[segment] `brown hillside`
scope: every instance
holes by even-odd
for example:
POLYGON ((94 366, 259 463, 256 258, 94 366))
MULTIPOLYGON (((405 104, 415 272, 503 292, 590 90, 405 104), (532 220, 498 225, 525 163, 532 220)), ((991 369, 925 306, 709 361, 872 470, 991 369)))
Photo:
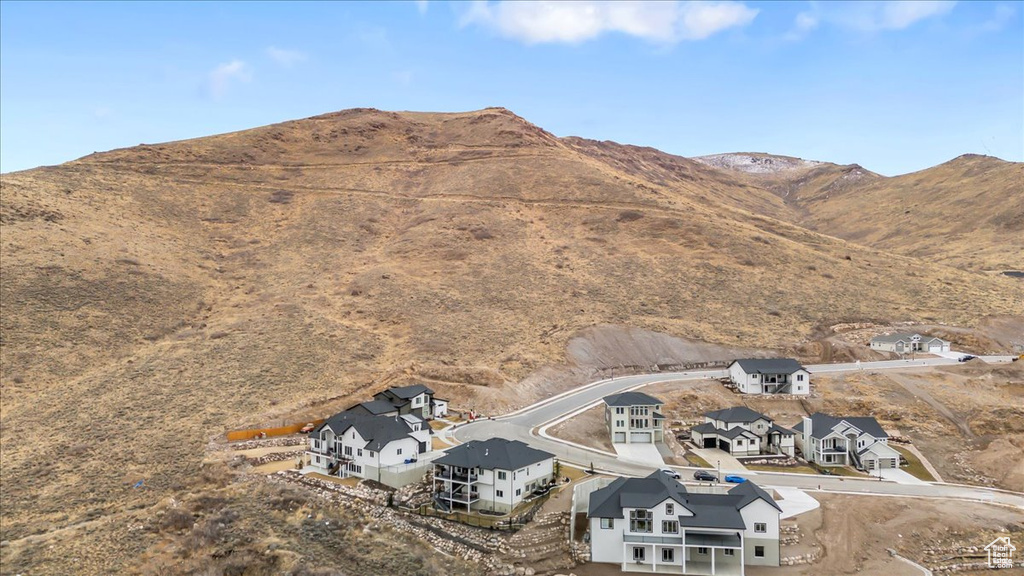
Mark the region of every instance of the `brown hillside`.
POLYGON ((696 159, 734 175, 739 180, 768 190, 780 196, 798 217, 792 221, 823 233, 880 249, 974 271, 1020 270, 1024 266, 1024 164, 1008 162, 988 156, 965 155, 935 167, 909 174, 886 178, 870 172, 857 165, 840 166, 828 163, 811 163, 790 157, 745 153, 721 155, 696 159))
MULTIPOLYGON (((328 398, 363 399, 378 385, 424 378, 461 408, 524 402, 515 382, 543 367, 566 361, 566 343, 584 328, 606 324, 629 326, 733 347, 784 348, 799 346, 821 325, 859 319, 928 321, 971 326, 988 314, 1024 314, 1019 280, 974 274, 866 248, 785 222, 792 209, 772 195, 705 166, 678 159, 662 162, 643 149, 559 139, 501 108, 458 114, 401 113, 353 110, 208 138, 112 151, 58 166, 2 175, 0 198, 2 425, 4 541, 156 504, 170 496, 206 490, 211 479, 202 464, 207 443, 226 429, 261 422, 328 398), (145 478, 145 491, 130 487, 145 478)), ((140 551, 113 537, 114 556, 130 564, 140 551)), ((130 571, 121 563, 104 570, 130 571)))

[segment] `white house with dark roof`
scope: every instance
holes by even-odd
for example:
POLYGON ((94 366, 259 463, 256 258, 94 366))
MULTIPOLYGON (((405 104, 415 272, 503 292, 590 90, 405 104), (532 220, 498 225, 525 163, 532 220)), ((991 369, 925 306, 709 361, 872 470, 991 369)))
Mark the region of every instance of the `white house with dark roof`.
POLYGON ((655 397, 639 392, 631 391, 608 396, 604 398, 606 424, 613 443, 656 443, 664 440, 664 417, 662 413, 663 402, 655 397))
POLYGON ((914 352, 935 353, 950 352, 950 342, 940 338, 914 333, 894 333, 876 336, 870 340, 870 348, 877 351, 904 354, 914 352))
POLYGON ((778 566, 780 558, 780 507, 769 494, 749 480, 720 493, 691 493, 680 483, 657 471, 644 478, 618 478, 609 485, 590 494, 588 512, 592 562, 619 564, 623 572, 636 572, 743 576, 746 565, 778 566))
POLYGON ((739 391, 746 394, 783 394, 806 395, 810 394, 810 374, 796 359, 739 359, 732 362, 728 368, 729 378, 739 391))
POLYGON ((793 428, 797 433, 796 444, 805 459, 821 466, 853 466, 859 469, 870 471, 886 468, 900 468, 900 453, 888 445, 888 436, 874 417, 833 417, 819 412, 807 417, 793 428))
POLYGON ((324 474, 342 477, 356 477, 391 483, 393 475, 381 474, 390 468, 406 466, 432 457, 431 431, 423 420, 413 415, 374 416, 345 410, 328 419, 309 434, 309 448, 306 455, 313 470, 324 474))
POLYGON ((434 391, 423 385, 419 384, 402 387, 392 387, 374 395, 374 400, 354 405, 347 410, 369 415, 403 415, 412 414, 426 420, 447 416, 448 401, 434 396, 434 391))
POLYGON ((771 418, 746 407, 740 406, 705 413, 705 422, 693 427, 691 431, 691 439, 700 448, 717 448, 737 456, 754 456, 762 454, 783 454, 794 457, 795 451, 795 432, 775 424, 771 418))
POLYGON ((446 450, 444 455, 434 461, 435 505, 445 511, 490 511, 500 513, 509 513, 536 489, 551 484, 554 479, 554 454, 533 448, 522 442, 497 438, 491 438, 484 441, 474 440, 446 450))

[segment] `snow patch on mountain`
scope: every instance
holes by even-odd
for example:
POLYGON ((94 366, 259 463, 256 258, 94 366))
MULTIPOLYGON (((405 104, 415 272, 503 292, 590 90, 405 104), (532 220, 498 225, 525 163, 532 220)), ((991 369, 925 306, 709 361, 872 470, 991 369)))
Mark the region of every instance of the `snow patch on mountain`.
POLYGON ((809 168, 823 164, 823 162, 807 160, 791 157, 758 154, 726 153, 691 158, 694 160, 715 167, 756 174, 768 174, 786 171, 809 168))

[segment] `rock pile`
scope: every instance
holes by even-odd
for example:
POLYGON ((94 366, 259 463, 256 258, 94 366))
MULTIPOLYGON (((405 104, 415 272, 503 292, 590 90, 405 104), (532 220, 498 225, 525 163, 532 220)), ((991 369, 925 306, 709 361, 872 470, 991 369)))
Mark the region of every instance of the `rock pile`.
POLYGON ((237 451, 259 448, 286 446, 306 446, 308 442, 307 436, 283 436, 281 437, 275 437, 260 439, 255 439, 237 442, 229 444, 230 449, 237 451))
POLYGON ((808 564, 812 564, 818 560, 820 556, 820 550, 808 553, 799 555, 780 558, 780 565, 788 566, 808 564))

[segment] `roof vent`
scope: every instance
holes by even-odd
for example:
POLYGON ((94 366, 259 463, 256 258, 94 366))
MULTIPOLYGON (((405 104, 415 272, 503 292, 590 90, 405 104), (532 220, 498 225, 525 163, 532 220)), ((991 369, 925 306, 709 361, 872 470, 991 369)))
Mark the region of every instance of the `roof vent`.
POLYGON ((488 456, 489 451, 490 450, 485 448, 485 453, 484 455, 485 457, 488 456))

